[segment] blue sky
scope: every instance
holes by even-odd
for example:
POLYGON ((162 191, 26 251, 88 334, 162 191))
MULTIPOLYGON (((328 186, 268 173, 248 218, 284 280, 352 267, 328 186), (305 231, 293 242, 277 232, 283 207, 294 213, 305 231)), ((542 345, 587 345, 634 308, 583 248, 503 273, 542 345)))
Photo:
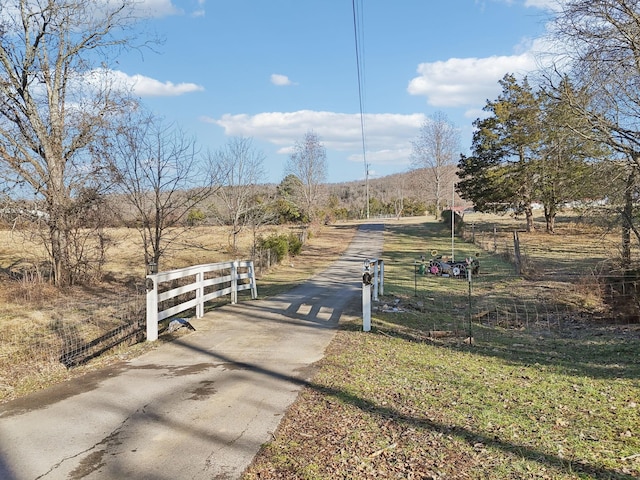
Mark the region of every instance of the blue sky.
MULTIPOLYGON (((165 41, 154 50, 128 54, 118 60, 118 74, 134 85, 134 91, 151 110, 196 136, 202 148, 214 151, 223 146, 231 136, 249 136, 265 155, 266 182, 280 182, 292 145, 312 129, 327 148, 329 182, 362 180, 365 170, 363 158, 352 2, 348 0, 145 0, 154 15, 143 27, 158 33, 165 41)), ((487 99, 494 100, 501 91, 497 82, 507 73, 524 75, 537 69, 535 53, 544 42, 545 24, 552 0, 357 0, 359 11, 362 86, 367 164, 372 177, 407 171, 410 167, 411 140, 415 140, 423 120, 440 110, 461 132, 461 151, 467 154, 471 141, 473 120, 479 117, 487 99)))

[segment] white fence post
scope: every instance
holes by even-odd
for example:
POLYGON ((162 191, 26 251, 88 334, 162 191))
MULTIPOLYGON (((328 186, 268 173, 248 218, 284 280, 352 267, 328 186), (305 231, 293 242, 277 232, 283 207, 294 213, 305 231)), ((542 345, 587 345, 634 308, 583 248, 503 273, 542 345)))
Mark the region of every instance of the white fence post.
POLYGON ((237 301, 237 282, 238 262, 233 260, 231 268, 231 303, 236 305, 237 301))
POLYGON ((157 275, 147 275, 147 279, 146 316, 146 337, 147 341, 154 341, 158 339, 158 288, 157 275))
POLYGON ((251 293, 252 299, 256 299, 258 298, 257 291, 257 286, 255 274, 254 262, 250 260, 248 269, 249 268, 251 287, 251 293))
POLYGON ((363 283, 362 292, 362 298, 363 320, 363 331, 367 332, 371 330, 371 285, 369 284, 363 283))
POLYGON ((363 266, 362 287, 362 304, 363 326, 363 331, 368 332, 371 328, 371 284, 373 280, 370 269, 372 263, 370 259, 366 259, 363 266))
POLYGON ((373 265, 373 299, 374 301, 378 301, 378 295, 379 275, 379 270, 378 266, 379 264, 377 258, 372 261, 373 265))
POLYGON ((371 287, 373 284, 373 301, 379 301, 379 295, 383 295, 384 289, 384 262, 380 259, 367 259, 364 263, 364 269, 362 285, 362 298, 363 320, 363 331, 367 332, 371 330, 371 306, 372 296, 371 287), (373 272, 370 271, 373 267, 373 272))
POLYGON ((202 318, 204 315, 204 284, 203 286, 204 278, 204 271, 199 271, 196 275, 196 282, 198 286, 196 292, 196 297, 198 298, 198 302, 196 306, 196 318, 202 318))

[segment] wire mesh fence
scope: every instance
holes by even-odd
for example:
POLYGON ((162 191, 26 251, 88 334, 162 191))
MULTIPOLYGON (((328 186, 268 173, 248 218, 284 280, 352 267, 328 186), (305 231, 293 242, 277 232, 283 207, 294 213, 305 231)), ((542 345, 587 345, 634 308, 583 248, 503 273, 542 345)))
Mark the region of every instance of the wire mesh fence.
POLYGON ((128 346, 141 340, 144 335, 144 321, 145 297, 142 294, 119 298, 118 302, 105 300, 93 302, 90 306, 91 314, 87 310, 87 306, 69 304, 67 308, 59 308, 66 313, 55 314, 51 319, 41 320, 26 317, 0 330, 0 399, 13 397, 16 390, 23 388, 21 384, 47 382, 46 378, 64 376, 60 370, 84 364, 106 352, 120 346, 128 346))
POLYGON ((583 328, 587 319, 591 325, 637 325, 640 317, 640 269, 611 260, 618 255, 619 238, 599 232, 586 233, 577 231, 554 236, 538 232, 527 232, 484 224, 467 227, 449 240, 446 231, 437 231, 437 227, 416 227, 406 239, 407 231, 399 229, 395 233, 399 245, 391 246, 385 254, 385 297, 377 308, 384 313, 405 313, 416 319, 426 332, 456 332, 461 336, 469 336, 479 327, 515 329, 549 335, 583 328), (461 263, 479 262, 479 270, 470 276, 464 267, 454 268, 461 263), (449 271, 433 268, 434 261, 450 265, 449 271))

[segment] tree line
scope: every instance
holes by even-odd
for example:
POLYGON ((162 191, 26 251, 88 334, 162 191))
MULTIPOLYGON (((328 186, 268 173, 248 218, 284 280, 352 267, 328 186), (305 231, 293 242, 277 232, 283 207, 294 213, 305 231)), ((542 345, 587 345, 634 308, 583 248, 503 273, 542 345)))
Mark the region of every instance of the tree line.
POLYGON ((639 212, 640 124, 640 47, 637 41, 640 30, 640 2, 636 0, 568 0, 558 3, 550 22, 547 43, 550 49, 545 67, 527 77, 519 78, 509 72, 499 82, 502 91, 497 98, 486 102, 483 115, 473 122, 474 130, 470 155, 460 154, 453 175, 450 167, 454 165, 458 142, 455 128, 442 113, 436 113, 423 124, 418 138, 413 145, 412 159, 414 168, 421 167, 436 198, 436 211, 440 211, 447 191, 453 188, 463 201, 471 203, 476 211, 522 215, 525 219, 527 232, 534 228, 534 208, 543 209, 547 233, 554 233, 557 214, 566 208, 580 211, 583 215, 610 227, 622 228, 619 262, 625 271, 632 268, 631 247, 633 239, 640 244, 639 212))
MULTIPOLYGON (((458 165, 459 182, 456 187, 463 197, 472 201, 477 211, 500 212, 510 211, 525 216, 527 232, 533 229, 533 209, 537 203, 543 208, 547 232, 554 233, 556 215, 566 205, 590 205, 611 195, 611 185, 601 181, 613 153, 606 144, 584 138, 579 131, 585 127, 581 120, 569 107, 562 97, 556 97, 543 88, 535 90, 525 77, 521 82, 509 74, 500 81, 502 92, 498 99, 488 102, 484 109, 489 115, 474 122, 475 129, 471 156, 462 155, 458 165)), ((569 82, 564 80, 562 89, 571 89, 569 82)))

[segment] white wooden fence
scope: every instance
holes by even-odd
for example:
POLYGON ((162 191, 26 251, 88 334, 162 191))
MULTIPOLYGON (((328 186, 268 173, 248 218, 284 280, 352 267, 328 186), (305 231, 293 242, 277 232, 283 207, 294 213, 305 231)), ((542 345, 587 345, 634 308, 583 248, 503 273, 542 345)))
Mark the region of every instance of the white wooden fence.
POLYGON ((230 294, 232 304, 237 303, 237 292, 250 289, 252 299, 257 299, 257 290, 254 265, 252 261, 234 261, 200 265, 147 275, 146 323, 147 341, 155 341, 158 337, 158 322, 195 307, 196 318, 201 318, 204 314, 204 303, 210 300, 230 294), (190 277, 195 278, 191 282, 163 291, 161 285, 169 282, 181 279, 186 279, 190 277), (188 299, 160 311, 162 303, 185 294, 188 299), (249 283, 238 283, 248 278, 249 283))

